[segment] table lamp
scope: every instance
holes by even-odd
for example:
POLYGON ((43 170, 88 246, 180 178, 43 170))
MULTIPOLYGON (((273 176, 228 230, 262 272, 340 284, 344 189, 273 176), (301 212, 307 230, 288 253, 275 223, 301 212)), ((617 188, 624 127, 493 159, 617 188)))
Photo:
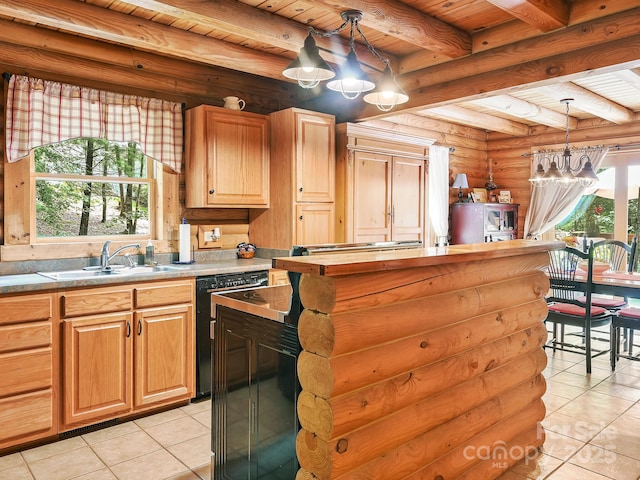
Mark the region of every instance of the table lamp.
POLYGON ((462 196, 463 198, 462 189, 464 188, 468 188, 468 183, 466 174, 461 173, 463 174, 456 174, 455 180, 454 181, 452 185, 452 188, 459 188, 458 197, 458 203, 462 203, 462 196))

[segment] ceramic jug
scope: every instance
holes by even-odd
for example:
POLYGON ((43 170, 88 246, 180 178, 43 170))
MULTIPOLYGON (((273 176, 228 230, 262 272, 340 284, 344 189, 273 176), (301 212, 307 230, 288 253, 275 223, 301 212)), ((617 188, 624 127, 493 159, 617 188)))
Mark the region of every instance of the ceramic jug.
POLYGON ((224 108, 227 108, 237 110, 243 110, 245 107, 245 101, 235 96, 229 96, 223 98, 224 102, 224 108))

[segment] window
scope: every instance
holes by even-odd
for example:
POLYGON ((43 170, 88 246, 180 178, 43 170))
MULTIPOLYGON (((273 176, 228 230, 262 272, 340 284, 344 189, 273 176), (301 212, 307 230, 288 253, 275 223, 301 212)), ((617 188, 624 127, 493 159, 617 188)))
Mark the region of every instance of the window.
POLYGON ((35 195, 35 221, 36 241, 50 241, 54 238, 70 237, 150 235, 152 222, 151 194, 154 190, 153 165, 134 143, 110 142, 106 140, 88 138, 69 140, 36 148, 33 154, 33 176, 35 195))

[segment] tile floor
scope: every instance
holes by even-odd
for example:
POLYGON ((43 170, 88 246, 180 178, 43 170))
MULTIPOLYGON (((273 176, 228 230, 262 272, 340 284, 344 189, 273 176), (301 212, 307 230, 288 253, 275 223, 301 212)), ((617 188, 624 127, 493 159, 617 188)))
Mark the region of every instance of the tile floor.
MULTIPOLYGON (((524 460, 503 474, 499 480, 547 479, 552 480, 597 480, 601 479, 640 480, 640 362, 621 360, 614 374, 610 371, 608 355, 595 358, 591 376, 585 375, 584 356, 562 352, 548 352, 549 363, 545 371, 547 390, 544 399, 548 413, 543 423, 546 430, 546 439, 542 452, 534 459, 524 460)), ((210 401, 202 401, 169 411, 5 456, 0 457, 0 479, 13 480, 210 480, 210 401)))

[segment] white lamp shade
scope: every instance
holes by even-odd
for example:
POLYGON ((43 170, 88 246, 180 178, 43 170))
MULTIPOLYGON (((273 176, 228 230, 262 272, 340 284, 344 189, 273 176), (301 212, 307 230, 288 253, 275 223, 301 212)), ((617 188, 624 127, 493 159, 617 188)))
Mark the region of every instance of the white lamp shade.
POLYGON ((469 188, 466 174, 457 174, 453 183, 452 187, 455 188, 469 188))

